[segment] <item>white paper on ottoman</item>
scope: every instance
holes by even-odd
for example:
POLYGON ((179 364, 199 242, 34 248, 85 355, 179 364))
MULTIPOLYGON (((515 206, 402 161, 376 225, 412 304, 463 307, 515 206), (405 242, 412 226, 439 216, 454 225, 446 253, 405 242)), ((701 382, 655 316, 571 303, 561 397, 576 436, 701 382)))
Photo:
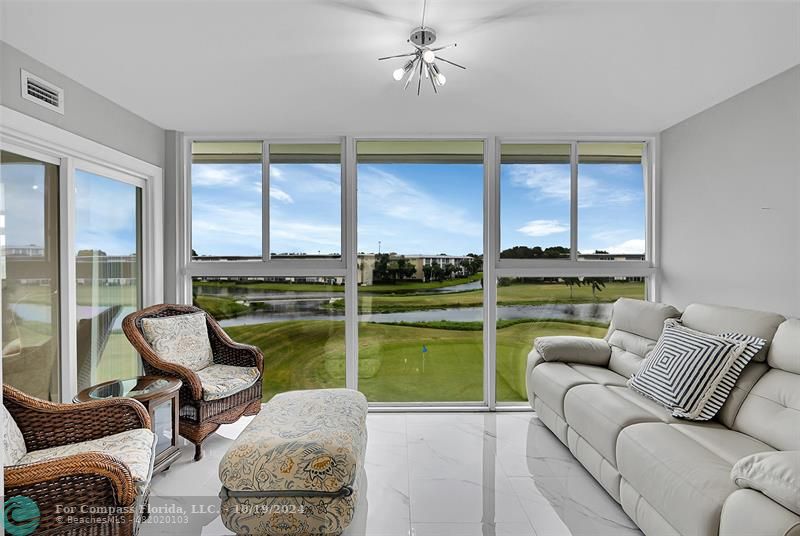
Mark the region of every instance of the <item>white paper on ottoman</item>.
POLYGON ((221 516, 226 527, 238 534, 284 535, 289 534, 339 534, 351 523, 357 500, 360 474, 363 468, 366 443, 367 400, 360 392, 347 389, 322 389, 282 393, 271 399, 235 441, 221 460, 219 474, 223 486, 221 516))

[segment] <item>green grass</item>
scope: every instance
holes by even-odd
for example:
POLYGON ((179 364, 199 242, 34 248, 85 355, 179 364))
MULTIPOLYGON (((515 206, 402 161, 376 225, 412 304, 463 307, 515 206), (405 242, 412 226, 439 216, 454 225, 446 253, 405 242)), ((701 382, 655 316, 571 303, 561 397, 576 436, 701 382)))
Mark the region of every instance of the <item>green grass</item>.
MULTIPOLYGON (((571 296, 568 286, 560 283, 532 284, 520 284, 498 287, 498 305, 531 305, 585 303, 603 303, 612 302, 621 297, 644 299, 644 285, 640 282, 608 282, 605 289, 594 294, 586 287, 575 287, 571 296)), ((377 296, 359 295, 359 312, 364 313, 404 312, 408 311, 466 307, 479 307, 483 305, 483 294, 481 290, 452 293, 428 294, 405 296, 377 296)), ((343 308, 345 303, 335 302, 329 306, 336 308, 343 308)))
MULTIPOLYGON (((483 399, 483 372, 482 331, 474 329, 455 329, 437 322, 433 326, 363 323, 359 326, 359 389, 372 401, 394 402, 415 401, 474 401, 483 399), (423 344, 428 351, 422 354, 423 344)), ((340 387, 345 386, 345 366, 344 321, 295 321, 230 327, 225 329, 235 340, 260 347, 265 354, 264 398, 268 399, 280 392, 293 389, 340 387)), ((525 365, 535 337, 547 335, 573 335, 603 336, 605 327, 560 321, 516 321, 497 330, 497 397, 499 401, 526 401, 525 380, 525 365)))
POLYGON ((219 320, 234 317, 246 313, 250 311, 250 307, 246 305, 238 303, 234 299, 223 297, 204 295, 198 295, 194 297, 194 305, 204 310, 216 319, 219 320))

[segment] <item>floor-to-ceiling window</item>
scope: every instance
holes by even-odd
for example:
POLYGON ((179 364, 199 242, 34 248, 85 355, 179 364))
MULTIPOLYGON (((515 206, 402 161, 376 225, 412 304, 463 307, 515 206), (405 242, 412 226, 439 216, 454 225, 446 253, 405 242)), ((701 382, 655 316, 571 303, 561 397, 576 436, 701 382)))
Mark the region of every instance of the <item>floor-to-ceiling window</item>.
POLYGON ((483 402, 484 355, 483 350, 483 191, 484 173, 482 141, 438 141, 359 141, 357 145, 358 223, 358 388, 373 402, 483 402))
POLYGON ((342 264, 342 188, 341 143, 271 143, 259 141, 205 142, 192 143, 191 190, 193 279, 192 284, 192 303, 210 313, 235 340, 260 347, 265 357, 264 394, 266 399, 287 390, 346 386, 345 340, 344 271, 335 264, 342 264))
POLYGON ((499 266, 506 268, 497 280, 496 363, 496 399, 498 403, 517 403, 527 400, 525 370, 533 340, 538 336, 567 335, 602 337, 608 328, 613 302, 622 297, 646 299, 646 280, 641 271, 645 258, 647 182, 645 143, 500 143, 499 187, 500 237, 499 266))
POLYGON ((5 231, 0 243, 1 254, 5 257, 5 273, 2 282, 2 361, 4 382, 34 396, 47 400, 59 400, 59 370, 60 285, 59 276, 59 165, 2 150, 0 154, 2 190, 0 211, 5 231))
POLYGON ((647 142, 585 141, 526 142, 495 139, 345 139, 335 142, 189 139, 190 180, 187 184, 187 228, 191 230, 185 273, 192 279, 183 299, 209 311, 237 341, 258 345, 265 355, 265 399, 285 390, 345 386, 360 389, 375 405, 498 405, 526 403, 525 365, 535 337, 545 335, 604 335, 613 303, 618 297, 647 298, 654 270, 649 253, 651 189, 650 146, 647 142))

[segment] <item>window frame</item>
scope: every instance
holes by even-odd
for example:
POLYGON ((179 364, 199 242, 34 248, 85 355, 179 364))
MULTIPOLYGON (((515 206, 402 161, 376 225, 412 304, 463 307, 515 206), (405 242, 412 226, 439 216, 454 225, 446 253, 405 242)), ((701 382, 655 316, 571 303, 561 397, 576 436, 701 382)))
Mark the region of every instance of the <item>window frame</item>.
POLYGON ((345 158, 347 154, 343 137, 313 138, 281 138, 257 136, 229 136, 195 135, 184 137, 184 177, 183 196, 179 201, 183 206, 183 225, 179 226, 184 232, 183 246, 180 254, 179 265, 189 280, 179 297, 185 299, 191 296, 191 276, 223 276, 227 275, 246 276, 344 276, 347 266, 345 248, 346 234, 345 227, 347 207, 345 158), (191 179, 192 157, 192 143, 202 141, 229 142, 233 141, 258 142, 262 143, 262 185, 261 244, 262 252, 260 260, 224 261, 202 261, 193 259, 191 255, 192 241, 192 184, 191 179), (270 249, 270 173, 269 148, 270 144, 339 144, 341 175, 340 245, 341 253, 340 258, 318 259, 272 259, 270 249))
POLYGON ((144 308, 164 301, 163 273, 164 246, 163 219, 164 202, 162 168, 4 106, 0 106, 3 122, 0 126, 0 146, 4 150, 59 165, 59 274, 60 296, 59 311, 60 319, 59 334, 60 348, 58 362, 60 369, 60 395, 62 402, 70 402, 77 393, 77 292, 75 246, 75 209, 76 205, 75 172, 79 169, 141 188, 141 303, 144 308))
MULTIPOLYGON (((530 410, 530 404, 496 402, 496 358, 497 280, 501 277, 605 277, 624 276, 645 278, 646 300, 657 300, 659 296, 658 245, 658 136, 653 134, 600 135, 592 134, 571 134, 518 136, 483 133, 468 135, 461 134, 379 135, 350 133, 335 137, 289 138, 271 135, 216 135, 204 133, 183 134, 183 147, 177 187, 178 197, 177 265, 179 277, 177 298, 180 303, 192 303, 192 276, 345 276, 346 387, 358 389, 357 182, 357 142, 362 141, 429 141, 452 140, 482 141, 484 149, 483 235, 484 275, 483 310, 484 401, 470 403, 414 402, 400 403, 370 402, 370 409, 378 411, 507 411, 530 410), (267 259, 237 262, 191 261, 191 147, 193 141, 260 141, 264 143, 341 143, 342 195, 341 205, 342 259, 267 259), (500 143, 518 143, 567 144, 571 145, 571 250, 572 259, 500 259, 500 143), (646 249, 644 261, 577 261, 577 146, 585 142, 645 143, 645 169, 646 249)), ((268 177, 268 144, 264 150, 266 165, 261 178, 268 177)), ((270 227, 262 215, 262 233, 270 227)), ((269 182, 261 187, 268 197, 269 182)))
POLYGON ((498 216, 495 229, 497 245, 495 251, 497 268, 502 277, 523 273, 527 276, 554 275, 558 274, 567 276, 580 275, 603 276, 625 275, 636 276, 651 276, 655 273, 653 222, 656 176, 653 156, 656 138, 652 136, 628 136, 624 137, 606 136, 582 136, 567 138, 497 138, 495 169, 497 184, 495 195, 496 212, 498 216), (505 144, 562 144, 571 146, 570 157, 571 180, 570 209, 570 259, 500 259, 500 219, 501 201, 500 197, 501 147, 505 144), (579 229, 578 208, 579 185, 578 181, 579 147, 581 143, 643 143, 645 147, 643 160, 645 207, 645 259, 641 261, 579 261, 577 257, 578 251, 578 233, 579 229))

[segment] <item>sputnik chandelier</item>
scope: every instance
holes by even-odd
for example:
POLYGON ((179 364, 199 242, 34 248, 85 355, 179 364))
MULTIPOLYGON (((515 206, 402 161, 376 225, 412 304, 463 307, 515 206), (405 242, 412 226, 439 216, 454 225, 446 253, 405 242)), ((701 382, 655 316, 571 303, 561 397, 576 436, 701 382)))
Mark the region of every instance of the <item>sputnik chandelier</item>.
POLYGON ((420 95, 423 82, 423 78, 429 79, 434 92, 438 94, 438 87, 444 86, 447 79, 435 62, 440 61, 462 69, 467 68, 440 56, 437 52, 453 47, 457 47, 457 43, 431 48, 436 39, 436 32, 431 28, 425 26, 425 19, 427 0, 424 0, 421 25, 411 32, 408 42, 415 48, 412 52, 378 58, 379 61, 398 58, 409 58, 402 67, 393 71, 393 78, 397 81, 404 81, 404 89, 408 88, 415 76, 417 80, 417 95, 420 95))

